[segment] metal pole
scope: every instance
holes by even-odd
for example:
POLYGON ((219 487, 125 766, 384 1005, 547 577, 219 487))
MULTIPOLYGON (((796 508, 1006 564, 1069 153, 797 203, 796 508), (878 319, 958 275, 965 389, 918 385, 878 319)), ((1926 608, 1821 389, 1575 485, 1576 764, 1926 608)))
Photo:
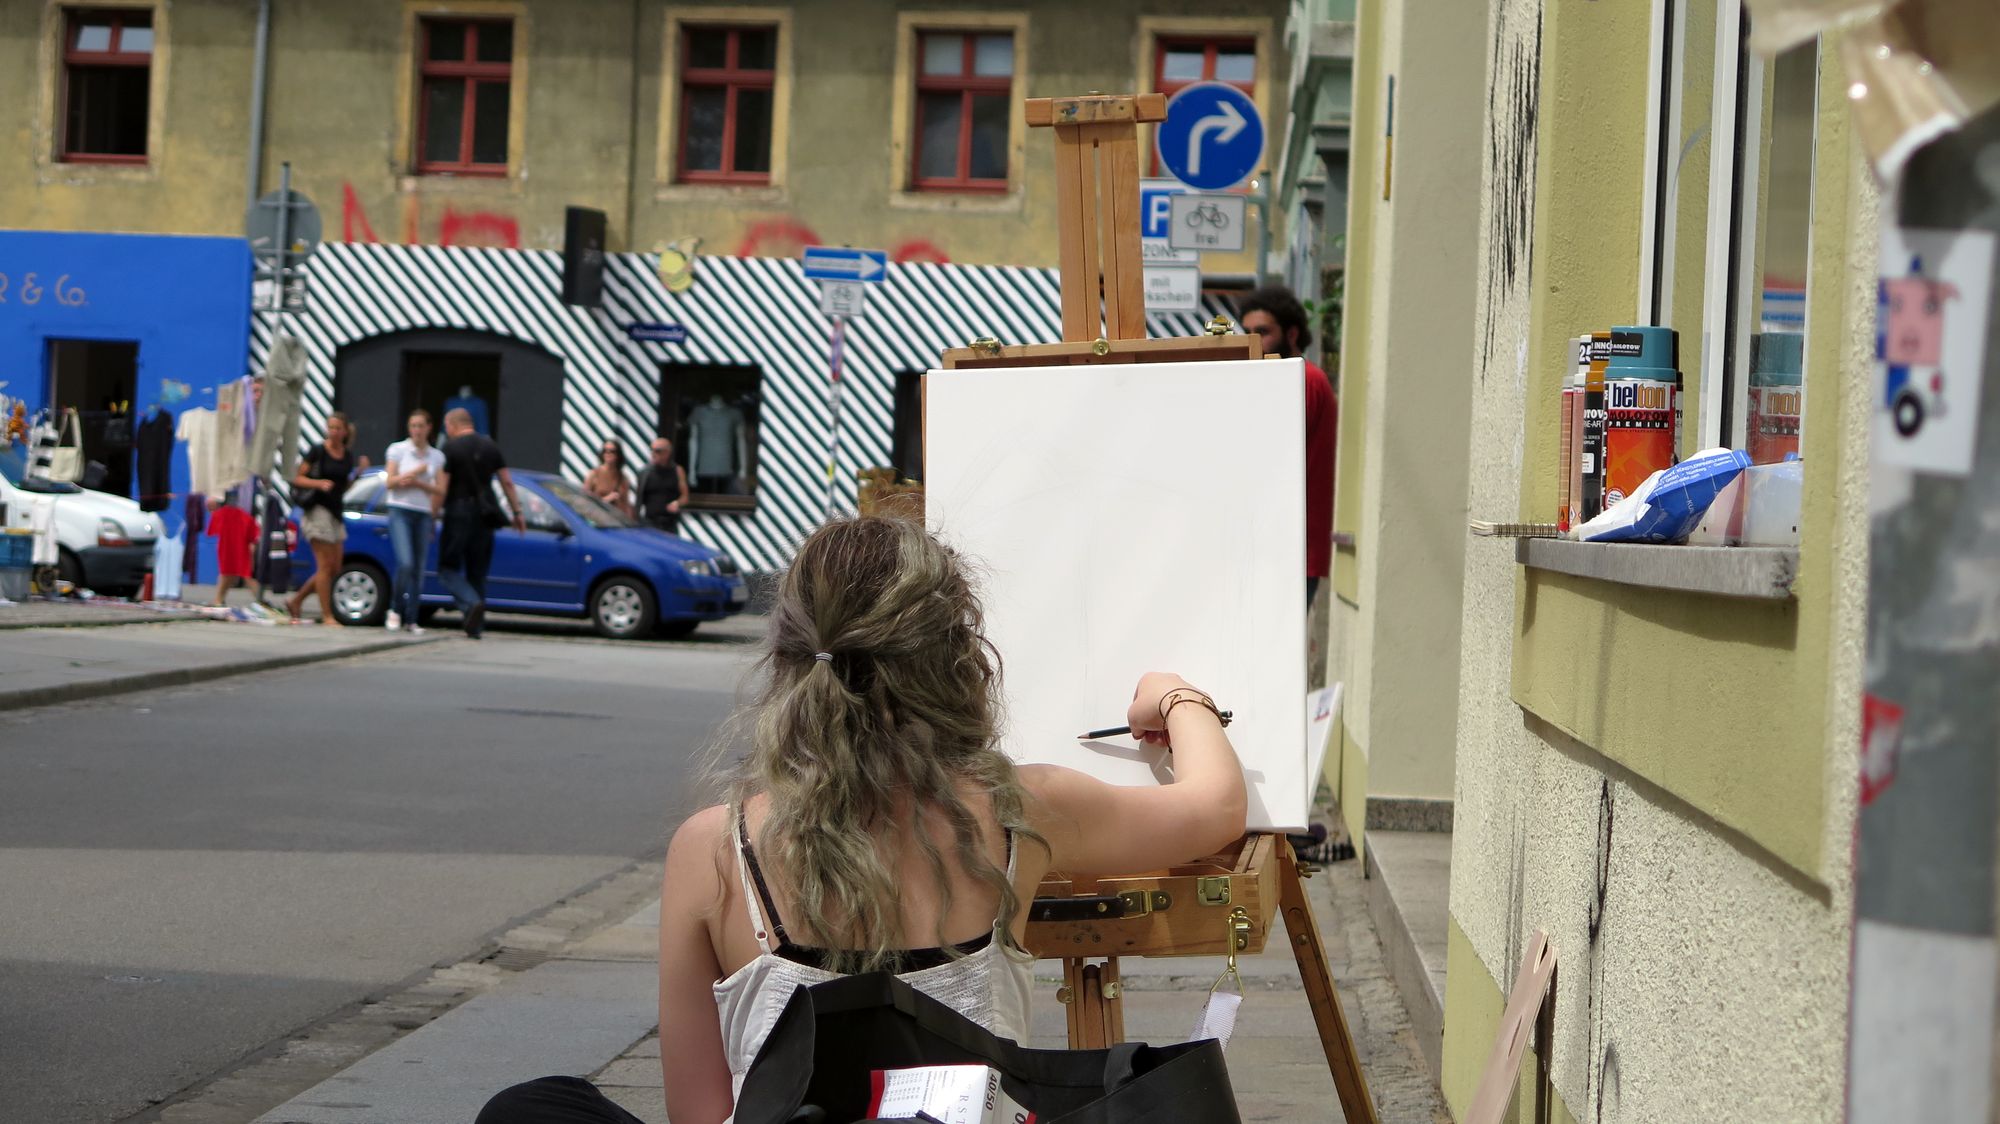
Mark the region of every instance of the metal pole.
POLYGON ((266 105, 268 52, 271 10, 271 0, 260 0, 254 46, 247 171, 247 207, 254 207, 261 194, 261 163, 263 158, 264 122, 266 105))
POLYGON ((283 329, 289 272, 292 203, 291 192, 291 169, 288 161, 281 164, 281 180, 279 210, 277 229, 277 254, 273 268, 275 296, 275 312, 272 330, 272 338, 274 343, 283 329))
POLYGON ((1259 208, 1259 232, 1257 257, 1252 269, 1256 287, 1261 288, 1266 282, 1268 262, 1271 244, 1271 218, 1270 211, 1272 202, 1271 175, 1269 168, 1260 171, 1257 183, 1260 191, 1248 198, 1259 208))
POLYGON ((836 515, 836 490, 838 478, 838 455, 842 400, 841 374, 844 333, 847 317, 835 315, 830 340, 830 374, 829 397, 830 423, 828 437, 828 466, 825 516, 829 521, 836 515))

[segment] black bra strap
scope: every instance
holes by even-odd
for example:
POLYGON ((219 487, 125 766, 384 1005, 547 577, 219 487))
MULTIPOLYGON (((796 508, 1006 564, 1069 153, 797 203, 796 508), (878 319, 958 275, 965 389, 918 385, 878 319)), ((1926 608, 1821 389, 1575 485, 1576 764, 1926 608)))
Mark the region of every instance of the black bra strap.
POLYGON ((738 819, 740 848, 760 899, 771 931, 776 935, 781 945, 790 944, 790 939, 781 921, 750 841, 747 826, 747 817, 739 815, 738 819))

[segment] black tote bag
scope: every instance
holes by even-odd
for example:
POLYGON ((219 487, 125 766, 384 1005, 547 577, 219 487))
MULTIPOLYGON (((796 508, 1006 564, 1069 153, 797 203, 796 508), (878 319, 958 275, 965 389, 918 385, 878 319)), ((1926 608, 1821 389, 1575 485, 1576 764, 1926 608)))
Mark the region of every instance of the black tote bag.
POLYGON ((749 1070, 735 1107, 734 1124, 788 1124, 808 1105, 824 1110, 827 1124, 845 1124, 866 1119, 872 1070, 928 1065, 987 1064, 1001 1072, 1003 1088, 1042 1124, 1137 1124, 1142 1121, 1241 1124, 1220 1045, 1215 1039, 1160 1047, 1131 1042, 1099 1050, 1033 1050, 996 1035, 888 973, 870 973, 795 990, 749 1070))

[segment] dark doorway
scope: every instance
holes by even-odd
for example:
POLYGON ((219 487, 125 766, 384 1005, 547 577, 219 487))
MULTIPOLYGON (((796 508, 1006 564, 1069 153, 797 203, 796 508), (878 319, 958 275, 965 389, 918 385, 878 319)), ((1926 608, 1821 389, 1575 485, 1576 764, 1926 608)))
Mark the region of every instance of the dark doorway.
POLYGON ((892 444, 889 464, 895 471, 899 479, 919 481, 923 480, 923 428, 922 371, 906 370, 895 374, 892 425, 892 444))
POLYGON ((418 406, 430 411, 441 428, 444 412, 469 396, 475 425, 498 441, 511 466, 556 471, 560 465, 565 371, 561 360, 538 347, 496 334, 456 330, 418 330, 368 338, 342 348, 336 359, 334 404, 356 424, 358 449, 379 463, 388 444, 404 438, 407 414, 418 406))
POLYGON ((49 403, 60 410, 75 409, 79 415, 84 460, 103 467, 99 470, 87 470, 85 485, 124 496, 131 495, 133 434, 132 419, 137 383, 138 344, 133 342, 65 339, 48 340, 49 403))
POLYGON ((499 402, 501 356, 493 353, 436 353, 404 352, 399 414, 404 418, 419 407, 429 412, 435 428, 441 427, 446 410, 465 407, 472 416, 476 429, 491 436, 500 423, 499 402))

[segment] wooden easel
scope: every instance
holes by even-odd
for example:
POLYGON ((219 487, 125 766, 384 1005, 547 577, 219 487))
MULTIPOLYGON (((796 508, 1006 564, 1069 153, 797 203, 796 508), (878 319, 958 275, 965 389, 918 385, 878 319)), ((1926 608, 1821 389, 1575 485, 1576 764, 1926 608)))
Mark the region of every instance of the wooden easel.
MULTIPOLYGON (((1099 1048, 1124 1040, 1118 960, 1121 956, 1251 955, 1263 950, 1275 920, 1283 921, 1346 1120, 1353 1124, 1375 1124, 1377 1117, 1334 984, 1303 881, 1309 873, 1283 836, 1253 832, 1217 855, 1161 872, 1091 882, 1051 872, 1038 890, 1027 929, 1028 949, 1039 957, 1063 959, 1065 982, 1058 996, 1066 1006, 1071 1047, 1099 1048)), ((1163 94, 1029 99, 1025 106, 1027 123, 1055 129, 1064 342, 1008 346, 989 338, 943 353, 944 369, 1075 364, 1249 360, 1265 358, 1257 336, 1230 332, 1228 321, 1218 318, 1201 337, 1146 340, 1140 234, 1137 125, 1165 119, 1163 94)))

